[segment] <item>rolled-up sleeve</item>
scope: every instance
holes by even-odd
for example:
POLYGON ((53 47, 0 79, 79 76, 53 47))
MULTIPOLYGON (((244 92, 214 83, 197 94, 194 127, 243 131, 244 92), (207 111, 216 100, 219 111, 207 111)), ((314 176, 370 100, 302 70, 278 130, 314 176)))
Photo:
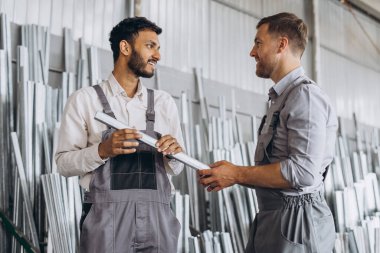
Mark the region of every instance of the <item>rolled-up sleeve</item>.
POLYGON ((325 168, 322 168, 326 145, 327 128, 327 124, 329 112, 329 106, 319 88, 314 85, 301 85, 297 90, 291 93, 288 98, 283 111, 287 112, 284 119, 286 123, 288 143, 288 158, 280 162, 282 176, 296 189, 300 189, 318 184, 322 182, 322 174, 325 168))
POLYGON ((98 146, 100 142, 100 132, 99 135, 99 143, 89 146, 88 145, 88 135, 86 119, 82 112, 81 107, 83 103, 80 102, 81 99, 80 92, 75 92, 68 100, 65 107, 62 118, 59 131, 57 150, 55 156, 55 160, 57 164, 57 169, 60 174, 67 177, 72 176, 81 176, 94 170, 105 162, 100 157, 98 153, 98 146))

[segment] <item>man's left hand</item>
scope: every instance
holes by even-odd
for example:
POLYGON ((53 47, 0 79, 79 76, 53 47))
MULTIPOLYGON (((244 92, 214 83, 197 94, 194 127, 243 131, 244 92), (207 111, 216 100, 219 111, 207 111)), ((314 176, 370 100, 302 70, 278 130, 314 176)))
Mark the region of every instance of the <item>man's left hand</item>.
POLYGON ((218 191, 231 186, 237 183, 238 174, 239 170, 236 165, 226 161, 220 161, 210 165, 210 169, 200 170, 198 171, 199 179, 200 183, 207 188, 208 191, 218 191))
POLYGON ((181 147, 175 138, 170 135, 166 135, 162 137, 157 141, 156 145, 158 152, 162 152, 164 156, 165 155, 173 155, 183 151, 181 147))

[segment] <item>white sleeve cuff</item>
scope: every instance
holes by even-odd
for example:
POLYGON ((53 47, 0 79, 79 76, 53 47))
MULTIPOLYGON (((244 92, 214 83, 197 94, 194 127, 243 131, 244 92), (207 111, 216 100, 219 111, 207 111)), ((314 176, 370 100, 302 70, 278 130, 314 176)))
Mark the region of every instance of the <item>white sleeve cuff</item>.
POLYGON ((169 175, 174 175, 172 176, 178 175, 181 173, 184 167, 184 164, 180 162, 175 159, 170 159, 164 156, 164 165, 166 170, 169 175))

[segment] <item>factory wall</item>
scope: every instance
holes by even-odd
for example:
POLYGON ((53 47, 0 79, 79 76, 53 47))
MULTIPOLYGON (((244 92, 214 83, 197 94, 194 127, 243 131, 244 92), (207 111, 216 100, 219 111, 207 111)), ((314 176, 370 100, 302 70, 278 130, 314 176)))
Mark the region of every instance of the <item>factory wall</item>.
MULTIPOLYGON (((201 67, 205 78, 223 83, 230 86, 265 95, 272 84, 270 80, 262 80, 255 76, 255 62, 249 55, 255 33, 255 25, 261 17, 283 11, 293 12, 305 20, 310 29, 309 44, 303 58, 303 64, 309 76, 313 76, 312 46, 314 33, 312 26, 312 1, 292 0, 279 1, 275 0, 234 0, 136 0, 135 14, 145 16, 154 21, 165 30, 160 37, 162 46, 162 65, 186 73, 192 73, 194 67, 201 67)), ((339 116, 351 119, 354 112, 359 120, 369 125, 380 126, 380 118, 376 116, 376 108, 380 106, 377 98, 380 94, 380 54, 373 44, 380 46, 380 24, 372 19, 354 10, 355 18, 348 7, 335 0, 317 1, 319 6, 320 48, 320 83, 330 96, 335 105, 339 116), (369 40, 357 22, 357 18, 369 35, 369 40)), ((85 43, 105 49, 109 49, 108 34, 113 25, 130 13, 128 1, 114 0, 110 1, 100 0, 61 1, 57 0, 0 0, 0 12, 6 12, 12 22, 19 24, 37 24, 50 27, 51 34, 63 36, 63 27, 72 28, 74 40, 83 37, 85 43)))

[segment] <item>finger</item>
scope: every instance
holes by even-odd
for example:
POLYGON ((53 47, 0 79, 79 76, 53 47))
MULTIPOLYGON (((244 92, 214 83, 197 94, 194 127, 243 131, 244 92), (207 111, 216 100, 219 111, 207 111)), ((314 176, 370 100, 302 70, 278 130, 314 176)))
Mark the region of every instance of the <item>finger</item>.
POLYGON ((200 183, 205 186, 215 184, 213 185, 217 185, 216 179, 213 177, 205 177, 201 179, 200 178, 200 183))
POLYGON ((125 141, 130 141, 137 140, 141 138, 141 135, 139 134, 122 134, 120 135, 114 136, 113 140, 111 141, 116 142, 120 142, 118 143, 125 141))
POLYGON ((116 147, 118 148, 114 148, 113 151, 115 155, 128 154, 130 154, 136 152, 136 149, 134 148, 130 148, 116 147))
POLYGON ((164 142, 159 146, 157 150, 160 152, 166 151, 170 151, 169 147, 173 145, 177 145, 175 147, 179 145, 177 144, 175 139, 173 138, 171 139, 169 139, 164 142))
POLYGON ((142 135, 135 133, 137 134, 126 134, 125 133, 121 134, 112 136, 112 142, 115 143, 119 143, 125 141, 129 141, 136 140, 142 137, 140 136, 142 135))
POLYGON ((173 139, 175 140, 173 141, 176 141, 175 138, 174 138, 170 135, 165 135, 161 137, 156 143, 156 147, 160 148, 161 145, 168 140, 173 139))
POLYGON ((121 149, 121 153, 122 152, 121 154, 129 154, 136 152, 136 149, 134 148, 128 148, 126 149, 121 149))
POLYGON ((208 193, 209 192, 213 191, 214 188, 212 186, 208 186, 207 189, 208 193))
POLYGON ((115 138, 122 139, 135 139, 140 138, 142 137, 138 130, 134 129, 122 129, 114 132, 113 135, 115 138))
POLYGON ((113 135, 118 136, 131 133, 132 134, 137 132, 137 130, 135 129, 121 129, 119 130, 115 130, 117 131, 113 132, 113 135))
POLYGON ((122 137, 122 138, 127 140, 130 139, 139 139, 143 136, 139 133, 126 133, 120 137, 122 137))
POLYGON ((216 192, 222 190, 223 188, 224 187, 216 186, 218 187, 214 187, 212 190, 212 192, 216 192))
POLYGON ((178 145, 175 150, 170 154, 174 155, 177 154, 183 151, 181 147, 178 145))
POLYGON ((224 161, 218 161, 212 164, 210 164, 210 168, 213 168, 218 167, 224 164, 226 162, 224 161))
POLYGON ((198 170, 198 174, 200 177, 204 177, 212 175, 212 170, 210 169, 206 169, 202 170, 198 170))
POLYGON ((174 151, 178 148, 179 148, 179 144, 175 142, 176 143, 173 143, 167 148, 163 151, 164 155, 169 154, 173 154, 174 151))
POLYGON ((139 142, 137 141, 121 141, 120 147, 123 148, 137 147, 139 144, 139 142))

